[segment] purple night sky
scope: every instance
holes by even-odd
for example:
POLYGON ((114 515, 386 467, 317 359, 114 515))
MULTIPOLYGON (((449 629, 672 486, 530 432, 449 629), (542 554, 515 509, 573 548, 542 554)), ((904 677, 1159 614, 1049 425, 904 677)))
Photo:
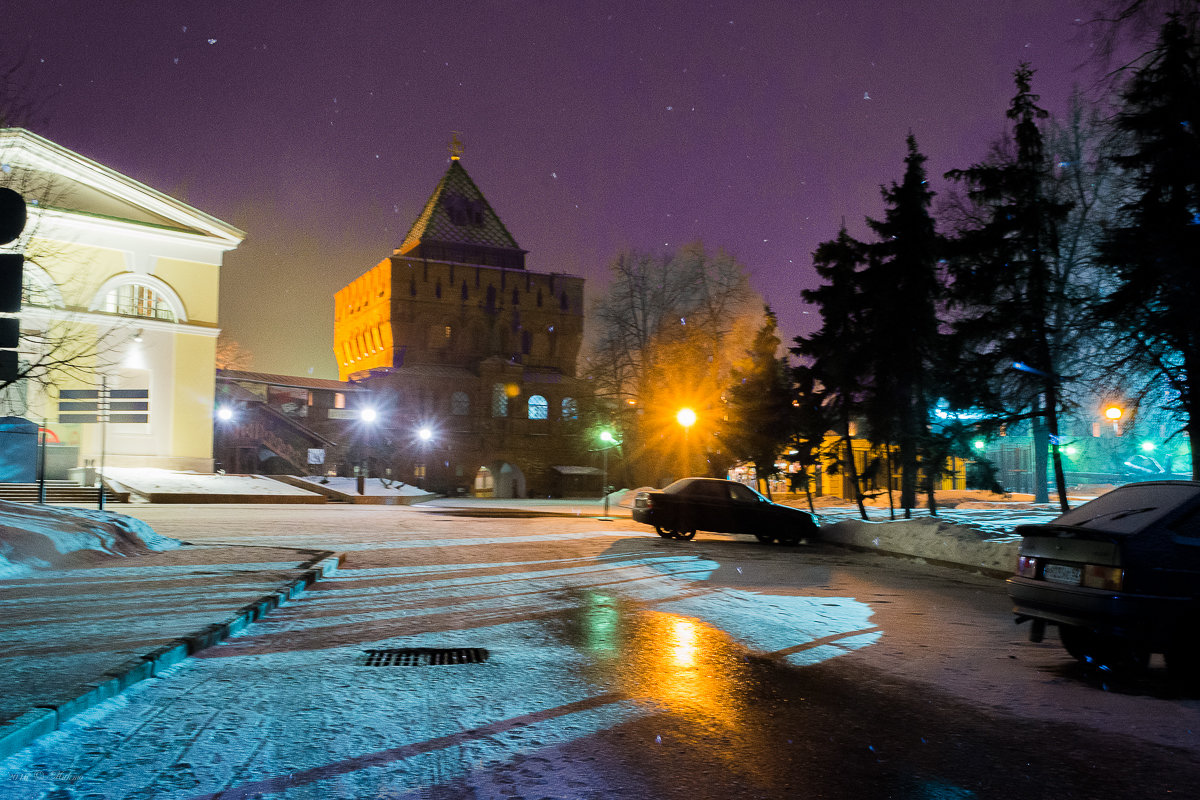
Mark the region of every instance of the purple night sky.
POLYGON ((221 323, 265 372, 336 377, 331 347, 333 293, 396 248, 447 166, 450 131, 461 131, 464 165, 524 249, 531 269, 586 276, 592 294, 605 283, 607 263, 621 248, 658 249, 695 240, 729 251, 748 267, 755 287, 777 311, 787 340, 818 323, 805 312, 799 291, 814 284, 810 253, 846 220, 852 234, 866 236, 863 216, 880 214, 879 185, 900 178, 907 132, 914 132, 932 177, 979 160, 1002 130, 1016 64, 1030 60, 1044 108, 1061 111, 1074 84, 1091 91, 1097 82, 1091 2, 1064 0, 792 0, 788 2, 411 2, 375 0, 304 2, 82 2, 8 0, 4 15, 4 51, 24 55, 30 86, 45 94, 34 131, 247 231, 246 243, 227 256, 222 274, 221 323))

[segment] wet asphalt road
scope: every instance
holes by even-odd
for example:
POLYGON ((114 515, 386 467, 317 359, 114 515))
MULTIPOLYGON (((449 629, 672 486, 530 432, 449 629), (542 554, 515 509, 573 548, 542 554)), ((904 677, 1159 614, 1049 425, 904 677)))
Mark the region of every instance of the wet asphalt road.
POLYGON ((396 508, 134 507, 161 532, 200 544, 222 542, 343 549, 349 557, 339 575, 225 643, 99 708, 21 754, 23 769, 68 772, 73 782, 53 789, 17 783, 16 799, 403 798, 913 798, 1127 798, 1200 796, 1200 716, 1200 698, 1167 683, 1159 665, 1140 681, 1120 685, 1080 670, 1053 642, 1031 645, 1011 622, 1001 581, 817 544, 798 548, 766 547, 743 537, 699 535, 694 542, 664 541, 626 520, 475 517, 396 508), (365 647, 485 646, 491 653, 485 665, 365 669, 355 660, 365 647))

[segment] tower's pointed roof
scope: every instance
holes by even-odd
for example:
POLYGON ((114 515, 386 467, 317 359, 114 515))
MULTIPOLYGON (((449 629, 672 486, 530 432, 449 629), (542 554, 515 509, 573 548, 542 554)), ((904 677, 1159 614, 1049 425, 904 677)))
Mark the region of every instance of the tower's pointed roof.
POLYGON ((403 255, 482 263, 494 263, 494 258, 485 258, 485 253, 498 255, 508 250, 507 255, 518 257, 522 266, 524 253, 464 168, 455 156, 398 250, 398 255, 403 255))

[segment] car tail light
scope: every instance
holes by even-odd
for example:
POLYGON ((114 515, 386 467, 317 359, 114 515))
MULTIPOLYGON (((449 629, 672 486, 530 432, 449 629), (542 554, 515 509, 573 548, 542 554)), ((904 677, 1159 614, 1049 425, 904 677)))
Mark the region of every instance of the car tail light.
POLYGON ((1123 586, 1123 570, 1119 567, 1113 567, 1097 565, 1085 565, 1082 585, 1087 587, 1113 591, 1120 591, 1123 586))
POLYGON ((1022 555, 1018 557, 1016 572, 1018 576, 1030 578, 1036 577, 1037 565, 1037 558, 1022 555))

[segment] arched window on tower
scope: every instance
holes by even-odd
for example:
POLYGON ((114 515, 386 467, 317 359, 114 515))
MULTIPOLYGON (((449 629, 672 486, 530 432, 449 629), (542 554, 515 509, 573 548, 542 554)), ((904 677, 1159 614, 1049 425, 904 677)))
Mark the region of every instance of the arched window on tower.
POLYGON ((575 399, 570 397, 562 398, 561 405, 561 418, 565 420, 574 420, 578 418, 578 411, 575 399))
POLYGON ((455 391, 451 397, 451 414, 457 416, 467 416, 470 412, 470 399, 468 393, 461 391, 455 391))
POLYGON ((175 321, 176 317, 164 298, 149 286, 136 283, 127 283, 113 289, 106 295, 103 308, 105 312, 123 315, 171 321, 175 321))
POLYGON ((544 396, 534 394, 530 396, 528 400, 528 418, 532 420, 543 420, 548 418, 548 403, 544 396))

